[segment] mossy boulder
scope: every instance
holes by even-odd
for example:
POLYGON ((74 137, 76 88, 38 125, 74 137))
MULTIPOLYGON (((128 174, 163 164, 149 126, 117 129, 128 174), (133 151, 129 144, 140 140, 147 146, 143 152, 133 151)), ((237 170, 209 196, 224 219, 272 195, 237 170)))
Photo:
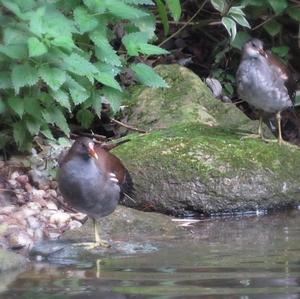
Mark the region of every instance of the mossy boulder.
POLYGON ((135 185, 135 200, 126 200, 127 205, 145 210, 162 212, 175 215, 181 215, 189 211, 194 211, 206 214, 264 209, 271 209, 300 203, 299 183, 300 179, 300 157, 298 149, 291 149, 285 146, 280 147, 277 143, 266 143, 260 140, 242 139, 235 131, 217 127, 210 127, 197 122, 192 123, 184 123, 165 129, 157 130, 145 135, 131 135, 131 141, 117 148, 113 151, 122 159, 132 175, 135 185))
POLYGON ((129 119, 130 124, 147 130, 152 129, 166 128, 175 124, 194 122, 199 122, 211 126, 219 126, 225 128, 234 128, 237 130, 256 131, 258 127, 258 122, 250 119, 232 103, 224 103, 219 100, 214 98, 211 92, 198 76, 190 70, 182 66, 175 64, 170 65, 159 65, 154 69, 168 82, 169 88, 159 89, 149 88, 142 86, 137 86, 132 88, 130 98, 128 103, 131 108, 129 119))

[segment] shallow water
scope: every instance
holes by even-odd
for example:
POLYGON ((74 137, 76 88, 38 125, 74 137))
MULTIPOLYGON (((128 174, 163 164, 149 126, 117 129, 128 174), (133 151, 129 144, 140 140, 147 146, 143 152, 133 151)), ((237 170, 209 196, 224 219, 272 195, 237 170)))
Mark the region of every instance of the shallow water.
POLYGON ((194 233, 185 238, 163 241, 155 241, 147 240, 142 244, 126 244, 124 252, 120 251, 98 259, 92 255, 83 257, 79 259, 57 257, 51 260, 51 264, 47 263, 35 263, 24 273, 10 273, 10 277, 0 280, 0 299, 18 298, 23 299, 64 299, 73 298, 79 299, 106 298, 113 299, 136 298, 157 298, 161 299, 174 298, 237 298, 241 299, 260 298, 300 298, 300 210, 293 210, 269 215, 227 218, 204 219, 189 228, 194 233))

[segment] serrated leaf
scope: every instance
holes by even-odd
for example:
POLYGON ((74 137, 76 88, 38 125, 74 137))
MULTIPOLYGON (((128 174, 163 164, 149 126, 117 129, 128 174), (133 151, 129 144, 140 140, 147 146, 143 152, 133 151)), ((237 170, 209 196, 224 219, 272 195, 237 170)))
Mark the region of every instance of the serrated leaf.
POLYGON ((139 46, 140 44, 147 43, 148 37, 142 32, 133 32, 135 33, 130 33, 126 35, 122 38, 122 42, 126 49, 128 53, 128 55, 133 56, 137 56, 139 52, 140 47, 139 46))
POLYGON ((67 135, 68 135, 70 131, 64 115, 61 110, 57 107, 52 107, 47 110, 43 110, 42 113, 44 119, 47 123, 56 124, 58 128, 59 128, 67 135))
POLYGON ((139 5, 154 5, 154 2, 151 0, 124 0, 124 2, 128 4, 139 5))
POLYGON ((12 12, 21 19, 24 19, 24 15, 21 11, 18 5, 12 1, 6 0, 1 0, 2 5, 12 12))
POLYGON ((123 93, 109 87, 104 87, 102 90, 102 92, 106 100, 108 101, 113 112, 115 113, 119 111, 123 95, 123 93))
POLYGON ((13 59, 17 59, 18 60, 27 58, 27 48, 26 44, 10 44, 12 45, 8 45, 4 46, 5 45, 0 45, 0 52, 13 59))
POLYGON ((140 49, 139 52, 143 53, 141 54, 152 55, 159 55, 166 54, 170 53, 166 50, 157 46, 149 44, 141 44, 139 45, 140 49))
POLYGON ((235 14, 231 13, 229 16, 233 19, 239 24, 244 27, 251 28, 250 25, 247 20, 243 15, 235 14))
POLYGON ((76 23, 78 24, 80 32, 83 33, 88 32, 93 30, 97 27, 98 23, 98 20, 87 11, 83 6, 79 6, 74 9, 74 18, 76 23))
POLYGON ((22 98, 18 97, 9 97, 7 101, 9 107, 10 107, 21 119, 24 113, 24 102, 22 98))
POLYGON ((53 98, 63 107, 67 108, 70 112, 71 111, 71 107, 69 97, 69 95, 65 92, 60 89, 56 91, 53 91, 50 93, 53 98))
POLYGON ((224 13, 226 8, 226 1, 224 0, 210 0, 211 3, 216 10, 222 13, 224 13))
POLYGON ((43 124, 40 130, 40 133, 44 135, 47 138, 51 140, 55 140, 55 139, 52 134, 51 130, 49 129, 48 125, 44 124, 43 124))
POLYGON ((39 70, 39 74, 45 83, 49 86, 55 91, 57 91, 66 80, 66 72, 58 68, 46 66, 42 66, 39 70))
POLYGON ((276 20, 272 20, 263 25, 263 28, 272 36, 274 36, 280 33, 281 29, 281 27, 282 27, 280 23, 279 24, 276 20))
POLYGON ((269 3, 273 10, 276 14, 280 14, 281 13, 287 8, 288 4, 286 0, 268 0, 269 3))
POLYGON ((103 5, 103 1, 95 0, 83 0, 84 4, 84 5, 88 7, 90 11, 92 11, 98 14, 102 14, 106 11, 106 7, 103 5))
POLYGON ((26 138, 27 132, 26 127, 22 121, 20 121, 13 124, 13 133, 14 139, 16 143, 19 147, 23 144, 26 138))
POLYGON ((72 100, 75 105, 78 105, 84 102, 90 95, 90 94, 85 88, 72 78, 69 76, 67 76, 67 83, 72 100))
POLYGON ((148 15, 148 13, 142 10, 129 5, 124 3, 124 2, 117 0, 111 0, 107 2, 106 3, 106 7, 111 14, 121 18, 124 19, 133 19, 143 17, 148 15))
POLYGON ((95 79, 101 83, 107 86, 109 86, 116 89, 120 91, 122 91, 122 89, 118 82, 115 80, 114 76, 110 73, 101 72, 100 74, 95 75, 95 79))
POLYGON ((30 37, 27 42, 28 46, 29 53, 29 57, 33 57, 40 56, 46 53, 47 53, 48 50, 46 46, 35 37, 30 37))
POLYGON ((46 12, 46 7, 44 6, 40 6, 42 7, 37 8, 37 10, 31 12, 30 20, 29 25, 29 31, 40 37, 42 37, 42 34, 45 33, 44 18, 44 16, 46 12))
POLYGON ((1 72, 0 73, 0 89, 7 89, 12 88, 11 73, 7 71, 3 71, 1 72))
POLYGON ((287 10, 288 15, 294 20, 298 22, 300 22, 300 7, 289 7, 287 10))
POLYGON ((97 116, 100 117, 101 111, 102 111, 102 107, 101 94, 100 96, 99 92, 94 92, 91 97, 91 99, 90 97, 92 107, 94 110, 97 116))
POLYGON ((181 13, 181 5, 179 0, 165 0, 169 10, 171 12, 172 18, 173 16, 174 21, 178 21, 180 19, 181 13))
POLYGON ((9 28, 5 28, 3 32, 3 42, 5 45, 18 44, 25 44, 27 40, 27 35, 24 31, 18 30, 14 28, 8 27, 9 28))
POLYGON ((89 128, 92 123, 94 119, 94 115, 90 111, 85 109, 80 109, 76 114, 76 118, 84 128, 89 128))
POLYGON ((121 72, 121 69, 115 66, 113 66, 109 64, 101 62, 98 62, 94 64, 100 72, 104 72, 109 73, 115 77, 117 75, 121 72))
POLYGON ((117 66, 121 66, 122 65, 119 57, 116 53, 116 52, 110 44, 107 38, 99 31, 95 31, 90 34, 91 41, 92 40, 97 47, 96 48, 96 55, 98 59, 106 63, 117 66))
POLYGON ((35 117, 38 115, 40 115, 41 109, 40 102, 39 104, 39 99, 36 97, 31 96, 27 96, 25 97, 24 98, 24 103, 25 111, 26 113, 31 115, 35 117))
POLYGON ((228 17, 223 17, 222 19, 222 23, 228 32, 232 40, 234 40, 236 35, 236 25, 235 21, 228 17))
POLYGON ((51 44, 55 46, 63 48, 69 51, 70 51, 75 48, 75 46, 74 42, 72 38, 72 35, 62 35, 57 37, 52 40, 51 39, 51 44))
POLYGON ((64 64, 68 71, 69 71, 81 76, 84 76, 92 74, 97 74, 98 72, 97 68, 91 63, 87 60, 81 56, 75 53, 70 54, 72 55, 66 57, 64 60, 64 64))
POLYGON ((26 116, 26 118, 24 119, 26 126, 26 127, 32 136, 37 135, 39 132, 41 124, 37 119, 31 116, 26 116))
POLYGON ((165 36, 166 35, 168 35, 169 31, 169 25, 167 12, 166 8, 164 4, 161 0, 155 0, 158 12, 159 15, 163 26, 165 36))
POLYGON ((160 77, 152 68, 147 65, 143 63, 139 63, 137 64, 133 64, 129 67, 133 70, 138 81, 144 85, 156 88, 161 87, 168 87, 168 85, 165 81, 165 80, 160 77))
POLYGON ((26 63, 22 65, 14 65, 12 68, 12 72, 11 76, 13 85, 14 88, 16 93, 18 94, 21 87, 28 86, 32 86, 37 83, 39 78, 38 73, 38 71, 33 67, 27 63, 26 63))

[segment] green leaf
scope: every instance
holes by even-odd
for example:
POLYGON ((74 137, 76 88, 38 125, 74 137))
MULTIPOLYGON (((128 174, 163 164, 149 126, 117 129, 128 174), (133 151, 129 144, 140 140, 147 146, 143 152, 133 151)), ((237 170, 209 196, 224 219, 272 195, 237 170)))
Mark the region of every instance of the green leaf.
POLYGON ((287 10, 288 15, 294 20, 298 22, 300 22, 300 7, 289 7, 287 10))
POLYGON ((180 19, 181 13, 181 5, 179 0, 165 0, 168 7, 174 20, 174 21, 178 21, 180 19))
POLYGON ((101 83, 107 86, 109 86, 116 89, 120 91, 122 91, 122 89, 118 82, 115 80, 114 76, 110 73, 101 72, 100 74, 95 75, 95 79, 101 83))
POLYGON ((30 37, 27 42, 28 46, 29 53, 29 57, 41 56, 42 55, 46 53, 47 53, 48 50, 44 43, 43 43, 40 41, 35 37, 30 37))
POLYGON ((91 97, 90 100, 91 100, 91 104, 97 116, 100 117, 100 116, 102 109, 102 105, 101 94, 100 96, 99 92, 94 92, 91 97))
POLYGON ((33 67, 27 63, 26 63, 22 65, 13 65, 12 69, 12 73, 11 75, 13 86, 15 90, 15 91, 18 95, 20 87, 28 86, 32 86, 37 83, 39 78, 37 70, 33 67))
POLYGON ((117 0, 111 0, 106 2, 106 7, 112 15, 114 15, 123 19, 133 19, 143 17, 148 15, 148 13, 147 13, 142 10, 126 4, 124 2, 117 0))
POLYGON ((151 0, 123 0, 124 2, 128 4, 139 5, 154 5, 154 2, 151 0))
POLYGON ((31 115, 35 117, 39 115, 40 115, 41 109, 40 102, 39 104, 39 99, 36 97, 31 96, 27 96, 25 97, 24 98, 24 103, 25 111, 26 113, 31 115))
POLYGON ((3 32, 3 41, 5 45, 18 44, 25 44, 27 40, 27 35, 24 31, 18 30, 14 28, 8 27, 9 28, 5 28, 3 32))
POLYGON ((21 19, 24 19, 24 15, 21 11, 18 5, 12 1, 6 0, 1 0, 1 2, 5 8, 6 8, 12 12, 21 19))
POLYGON ((42 115, 45 121, 52 124, 56 124, 58 128, 59 128, 68 136, 70 131, 64 115, 61 110, 57 107, 52 107, 51 109, 45 110, 42 111, 42 115))
POLYGON ((123 97, 123 93, 120 92, 114 89, 108 87, 104 87, 102 91, 105 98, 110 104, 110 106, 113 112, 115 113, 119 111, 121 103, 123 97))
POLYGON ((231 42, 231 46, 233 47, 241 50, 244 44, 249 40, 250 40, 251 36, 246 32, 242 31, 238 31, 234 40, 232 41, 231 42))
POLYGON ((1 72, 0 73, 0 89, 7 89, 12 88, 11 73, 7 71, 3 71, 1 72))
POLYGON ((88 110, 84 109, 80 109, 76 114, 76 118, 84 128, 89 128, 92 123, 94 119, 94 117, 93 113, 88 110))
POLYGON ((46 66, 42 66, 39 70, 39 74, 45 83, 49 86, 55 91, 57 91, 66 80, 66 72, 58 68, 46 66))
POLYGON ((122 65, 119 57, 116 53, 116 52, 110 44, 107 38, 99 31, 95 31, 90 34, 91 41, 92 40, 97 47, 96 48, 96 55, 98 59, 106 63, 117 66, 121 66, 122 65))
POLYGON ((51 95, 61 106, 67 108, 71 113, 71 107, 69 97, 69 95, 65 92, 60 89, 56 91, 53 91, 50 93, 51 95))
POLYGON ((133 64, 129 67, 134 71, 136 77, 139 82, 147 86, 158 88, 156 87, 168 87, 168 85, 152 68, 147 65, 142 63, 137 63, 139 64, 133 64))
POLYGON ((33 136, 38 134, 40 130, 41 123, 35 118, 31 116, 26 116, 26 118, 24 120, 27 128, 31 135, 33 136))
POLYGON ((271 50, 273 53, 282 58, 288 57, 287 56, 290 49, 288 46, 281 46, 279 47, 272 47, 271 50))
POLYGON ((286 0, 268 0, 269 3, 273 10, 276 14, 280 14, 281 13, 287 8, 288 4, 286 0))
POLYGON ((74 17, 75 21, 78 25, 81 33, 89 32, 90 31, 94 30, 97 26, 98 25, 98 21, 94 16, 90 15, 86 9, 82 6, 81 6, 74 8, 74 17))
POLYGON ((11 58, 19 60, 27 58, 27 48, 26 44, 13 44, 9 45, 5 45, 7 46, 1 45, 0 46, 0 53, 2 53, 11 58))
POLYGON ((163 25, 164 33, 166 35, 168 35, 169 31, 169 25, 167 12, 166 8, 164 4, 161 0, 155 0, 159 16, 160 16, 161 21, 163 25))
POLYGON ((51 39, 51 44, 55 46, 60 47, 69 51, 73 50, 75 47, 75 45, 72 38, 72 35, 62 35, 57 37, 52 40, 51 39))
POLYGON ((13 133, 14 139, 16 143, 19 147, 24 143, 26 139, 27 133, 26 127, 22 121, 20 121, 13 124, 13 133))
POLYGON ((133 56, 137 56, 139 52, 140 47, 139 45, 144 43, 146 44, 148 39, 147 35, 146 35, 142 32, 133 32, 135 33, 130 33, 126 35, 122 38, 122 42, 124 45, 128 53, 128 55, 133 56))
POLYGON ((83 76, 91 74, 97 74, 98 72, 97 68, 91 63, 87 60, 81 56, 75 53, 70 54, 72 55, 66 57, 64 61, 64 63, 68 71, 72 72, 78 75, 83 76))
POLYGON ((104 72, 109 73, 115 77, 117 75, 121 72, 121 69, 115 66, 113 66, 109 64, 101 62, 98 62, 94 64, 100 72, 104 72))
POLYGON ((239 24, 244 27, 251 28, 250 25, 247 20, 244 16, 239 14, 235 14, 231 13, 229 16, 233 19, 239 24))
POLYGON ((236 25, 235 21, 228 17, 223 17, 222 19, 222 23, 228 32, 231 37, 232 40, 234 40, 236 35, 236 25))
POLYGON ((43 124, 40 130, 40 133, 44 135, 47 138, 51 140, 55 140, 55 139, 52 134, 52 133, 47 124, 43 124))
POLYGON ((89 10, 94 12, 100 15, 100 14, 104 14, 104 13, 106 10, 106 8, 103 2, 104 1, 98 0, 83 0, 85 6, 89 8, 89 10))
POLYGON ((74 104, 77 105, 78 105, 84 102, 90 95, 90 94, 87 90, 71 77, 69 76, 67 76, 67 84, 69 88, 70 94, 74 104))
POLYGON ((227 7, 226 2, 225 0, 210 0, 211 3, 214 8, 222 14, 223 13, 224 13, 227 7))
POLYGON ((46 30, 44 24, 44 18, 46 11, 46 7, 42 6, 36 10, 31 12, 30 20, 29 25, 29 30, 34 34, 40 37, 42 37, 42 34, 45 33, 46 30))
POLYGON ((274 36, 280 33, 282 25, 276 21, 277 20, 274 20, 274 19, 270 21, 265 24, 264 24, 263 28, 272 36, 274 36))
POLYGON ((139 30, 139 31, 143 32, 146 37, 147 35, 147 40, 150 40, 155 38, 156 22, 154 15, 150 15, 148 16, 132 20, 132 22, 139 30))
POLYGON ((166 50, 157 46, 149 44, 140 44, 140 48, 139 52, 143 53, 141 54, 152 55, 156 55, 166 54, 170 53, 166 50))
POLYGON ((22 118, 24 111, 24 102, 22 98, 18 97, 9 97, 7 101, 9 107, 21 118, 22 118))

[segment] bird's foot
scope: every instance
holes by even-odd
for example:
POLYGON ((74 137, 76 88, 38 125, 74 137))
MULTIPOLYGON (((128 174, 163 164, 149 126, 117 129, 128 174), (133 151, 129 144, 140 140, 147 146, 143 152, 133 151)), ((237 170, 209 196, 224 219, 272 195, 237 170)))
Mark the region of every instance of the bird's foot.
POLYGON ((238 133, 244 136, 241 137, 241 140, 248 139, 260 139, 266 142, 268 142, 269 139, 266 139, 263 135, 259 134, 257 134, 251 133, 253 134, 245 133, 238 133))

